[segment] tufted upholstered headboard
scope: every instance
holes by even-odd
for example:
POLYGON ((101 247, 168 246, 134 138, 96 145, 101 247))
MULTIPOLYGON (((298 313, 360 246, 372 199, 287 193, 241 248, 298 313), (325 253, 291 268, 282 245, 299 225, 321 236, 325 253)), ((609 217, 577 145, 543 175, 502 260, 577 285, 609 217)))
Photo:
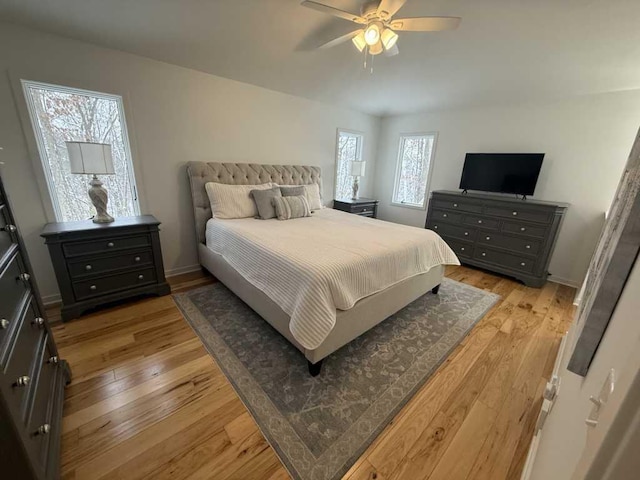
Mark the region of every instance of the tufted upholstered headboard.
POLYGON ((270 165, 235 163, 190 162, 187 165, 187 172, 190 184, 197 239, 201 243, 205 243, 205 235, 206 223, 212 216, 209 200, 205 188, 206 182, 213 182, 238 185, 255 185, 272 182, 282 185, 300 185, 318 183, 322 195, 321 171, 320 167, 298 165, 270 165))

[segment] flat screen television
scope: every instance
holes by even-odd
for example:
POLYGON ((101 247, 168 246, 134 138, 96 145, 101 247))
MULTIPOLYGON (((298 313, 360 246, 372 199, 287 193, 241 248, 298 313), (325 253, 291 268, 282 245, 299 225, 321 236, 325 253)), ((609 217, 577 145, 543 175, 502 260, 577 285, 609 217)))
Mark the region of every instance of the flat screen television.
POLYGON ((545 154, 537 153, 467 153, 460 182, 460 188, 464 190, 474 190, 490 192, 511 193, 525 196, 533 195, 543 160, 545 154))

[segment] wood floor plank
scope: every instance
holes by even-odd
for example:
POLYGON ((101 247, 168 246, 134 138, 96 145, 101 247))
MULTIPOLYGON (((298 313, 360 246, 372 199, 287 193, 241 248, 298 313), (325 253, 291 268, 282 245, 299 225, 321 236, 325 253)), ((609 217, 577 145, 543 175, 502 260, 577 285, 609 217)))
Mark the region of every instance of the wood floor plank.
MULTIPOLYGON (((213 359, 209 356, 169 296, 139 300, 96 312, 79 319, 52 327, 63 358, 68 351, 74 378, 66 393, 62 445, 62 479, 71 480, 101 478, 289 480, 289 476, 213 359)), ((548 283, 541 289, 528 288, 511 279, 462 266, 446 266, 447 277, 498 294, 502 298, 475 327, 345 475, 348 480, 434 479, 481 478, 517 480, 522 469, 541 403, 541 391, 553 365, 560 338, 572 321, 574 288, 548 283), (510 447, 498 449, 506 437, 510 447)), ((216 281, 211 276, 194 271, 170 282, 175 290, 183 291, 216 281)))

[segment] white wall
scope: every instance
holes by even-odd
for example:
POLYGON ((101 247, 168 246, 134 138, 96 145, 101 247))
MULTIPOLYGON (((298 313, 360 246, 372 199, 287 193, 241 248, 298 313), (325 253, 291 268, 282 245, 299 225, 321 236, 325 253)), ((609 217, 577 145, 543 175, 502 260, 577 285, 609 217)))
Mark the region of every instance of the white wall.
POLYGON ((438 136, 430 190, 457 188, 466 152, 545 152, 546 154, 534 198, 538 199, 571 203, 550 264, 550 271, 556 280, 579 286, 585 274, 602 225, 602 213, 608 209, 640 122, 640 90, 582 97, 547 105, 523 105, 389 117, 383 119, 378 150, 375 191, 382 202, 379 209, 381 218, 411 225, 424 226, 427 211, 390 206, 400 133, 437 131, 438 136))
POLYGON ((280 93, 125 53, 0 23, 0 131, 0 161, 4 161, 3 177, 43 295, 50 300, 58 291, 49 258, 39 234, 47 220, 46 205, 50 200, 46 194, 42 195, 34 176, 36 172, 27 140, 30 136, 30 125, 20 123, 24 113, 22 94, 16 87, 17 79, 22 78, 123 95, 143 214, 151 213, 161 221, 161 236, 165 269, 173 273, 197 265, 196 246, 188 187, 184 167, 188 160, 320 165, 323 169, 325 200, 332 200, 335 157, 336 128, 341 128, 365 132, 364 158, 368 161, 368 175, 362 181, 362 196, 372 196, 379 118, 280 93))

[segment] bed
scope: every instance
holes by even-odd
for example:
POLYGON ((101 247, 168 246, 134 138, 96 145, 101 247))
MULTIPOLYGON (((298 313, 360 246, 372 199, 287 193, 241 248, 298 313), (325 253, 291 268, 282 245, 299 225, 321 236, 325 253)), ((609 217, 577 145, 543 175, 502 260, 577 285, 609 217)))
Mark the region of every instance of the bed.
POLYGON ((457 257, 434 232, 398 225, 327 209, 317 211, 309 218, 283 221, 246 218, 229 220, 212 219, 211 209, 205 189, 206 182, 245 185, 273 182, 282 185, 300 185, 317 183, 322 191, 321 169, 317 167, 301 166, 189 162, 187 169, 191 190, 200 263, 305 355, 311 375, 319 374, 323 359, 429 291, 437 294, 444 272, 444 264, 459 264, 457 257))

